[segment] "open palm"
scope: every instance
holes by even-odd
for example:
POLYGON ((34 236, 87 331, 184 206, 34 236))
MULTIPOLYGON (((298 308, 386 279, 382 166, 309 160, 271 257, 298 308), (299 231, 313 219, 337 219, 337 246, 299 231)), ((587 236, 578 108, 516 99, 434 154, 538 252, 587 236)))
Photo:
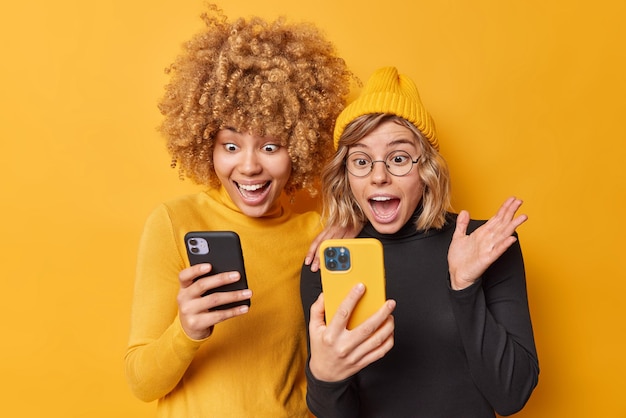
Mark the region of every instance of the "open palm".
POLYGON ((460 290, 469 286, 477 280, 493 262, 497 260, 517 239, 513 234, 518 227, 528 219, 526 215, 514 216, 523 202, 515 197, 511 197, 504 202, 496 214, 484 224, 468 235, 467 230, 470 219, 469 213, 465 210, 459 213, 456 226, 448 252, 448 261, 452 289, 460 290))

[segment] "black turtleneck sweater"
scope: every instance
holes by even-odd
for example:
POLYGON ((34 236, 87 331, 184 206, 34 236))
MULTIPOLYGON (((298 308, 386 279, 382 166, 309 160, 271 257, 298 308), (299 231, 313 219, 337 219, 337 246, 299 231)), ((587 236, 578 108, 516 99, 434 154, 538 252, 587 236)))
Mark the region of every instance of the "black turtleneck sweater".
MULTIPOLYGON (((382 235, 368 223, 358 237, 375 237, 382 242, 384 250, 387 298, 396 300, 394 346, 385 357, 365 368, 350 378, 337 382, 323 382, 314 378, 307 366, 307 402, 311 411, 319 418, 342 417, 482 418, 515 413, 523 407, 538 381, 539 368, 528 305, 524 267, 519 241, 514 244, 470 287, 456 292, 450 288, 447 254, 455 227, 456 215, 450 214, 446 225, 440 230, 416 231, 413 219, 394 235, 382 235)), ((321 292, 320 276, 304 266, 302 270, 301 294, 306 323, 310 317, 310 307, 321 292)), ((480 226, 484 221, 471 221, 468 233, 480 226)))

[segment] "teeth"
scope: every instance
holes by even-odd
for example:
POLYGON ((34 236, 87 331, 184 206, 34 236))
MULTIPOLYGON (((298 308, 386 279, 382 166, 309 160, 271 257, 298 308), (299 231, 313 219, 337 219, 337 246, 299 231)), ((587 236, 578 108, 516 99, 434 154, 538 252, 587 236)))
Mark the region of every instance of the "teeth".
POLYGON ((239 184, 239 188, 248 191, 255 191, 265 186, 265 183, 261 184, 247 185, 239 184))
POLYGON ((386 201, 393 200, 389 197, 378 196, 376 197, 371 198, 371 200, 378 201, 386 201))

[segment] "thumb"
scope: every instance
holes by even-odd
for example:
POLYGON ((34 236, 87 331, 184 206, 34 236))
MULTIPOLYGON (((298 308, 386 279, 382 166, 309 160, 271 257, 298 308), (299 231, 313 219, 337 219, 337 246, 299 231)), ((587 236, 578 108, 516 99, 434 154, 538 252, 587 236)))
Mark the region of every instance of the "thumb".
POLYGON ((325 320, 325 316, 324 299, 323 293, 320 293, 316 301, 311 305, 310 312, 309 328, 311 331, 319 327, 326 326, 325 320))
POLYGON ((456 223, 456 229, 455 227, 454 237, 462 236, 466 235, 470 219, 469 212, 462 210, 458 215, 456 223))

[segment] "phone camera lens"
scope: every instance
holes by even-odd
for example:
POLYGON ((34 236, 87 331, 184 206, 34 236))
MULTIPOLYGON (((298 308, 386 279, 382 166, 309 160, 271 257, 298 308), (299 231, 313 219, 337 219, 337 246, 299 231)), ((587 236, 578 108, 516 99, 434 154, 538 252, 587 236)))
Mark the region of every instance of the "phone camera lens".
POLYGON ((345 254, 340 254, 338 258, 339 263, 344 264, 348 261, 348 256, 345 254))
POLYGON ((199 249, 196 247, 192 247, 191 246, 190 251, 195 254, 199 252, 199 249))
POLYGON ((330 258, 334 258, 335 257, 337 253, 335 249, 333 248, 327 248, 325 252, 326 256, 330 258))
POLYGON ((333 260, 329 260, 327 264, 328 264, 328 268, 331 270, 335 270, 337 267, 337 262, 333 260))
POLYGON ((190 239, 189 242, 190 245, 195 246, 197 245, 197 240, 195 239, 190 239))

